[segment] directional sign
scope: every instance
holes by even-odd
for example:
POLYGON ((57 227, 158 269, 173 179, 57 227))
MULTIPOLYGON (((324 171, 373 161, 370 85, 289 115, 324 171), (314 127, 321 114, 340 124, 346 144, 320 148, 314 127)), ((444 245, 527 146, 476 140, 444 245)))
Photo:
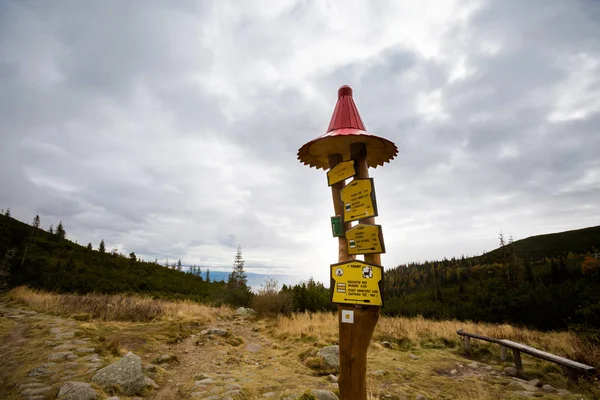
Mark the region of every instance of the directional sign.
POLYGON ((343 204, 343 216, 344 222, 348 222, 364 218, 377 216, 377 208, 373 182, 373 178, 367 179, 355 179, 342 189, 341 190, 341 197, 343 204))
POLYGON ((385 247, 383 239, 381 225, 359 224, 345 232, 348 244, 348 253, 352 255, 361 254, 368 254, 385 253, 385 247))
POLYGON ((339 237, 344 236, 344 232, 342 223, 341 216, 333 216, 335 217, 331 217, 331 221, 332 231, 333 237, 339 237))
POLYGON ((342 162, 338 164, 327 172, 328 186, 332 186, 334 184, 349 178, 355 175, 354 160, 350 160, 348 161, 342 162))
POLYGON ((359 261, 349 261, 342 263, 331 265, 331 280, 332 302, 340 304, 357 304, 383 307, 383 267, 359 261))

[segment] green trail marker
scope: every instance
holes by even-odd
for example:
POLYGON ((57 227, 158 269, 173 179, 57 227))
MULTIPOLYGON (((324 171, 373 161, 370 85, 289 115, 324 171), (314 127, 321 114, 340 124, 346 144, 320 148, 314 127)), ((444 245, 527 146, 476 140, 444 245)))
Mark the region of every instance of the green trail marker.
POLYGON ((331 216, 331 221, 332 231, 333 237, 343 237, 345 233, 344 232, 343 230, 341 216, 333 216, 332 218, 331 216))

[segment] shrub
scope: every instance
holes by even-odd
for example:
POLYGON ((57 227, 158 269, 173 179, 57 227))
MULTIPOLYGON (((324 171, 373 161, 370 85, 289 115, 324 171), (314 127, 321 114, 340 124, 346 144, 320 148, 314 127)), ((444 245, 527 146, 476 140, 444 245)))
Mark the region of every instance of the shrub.
POLYGON ((289 314, 292 309, 292 297, 290 293, 286 292, 279 292, 278 289, 277 281, 269 278, 261 287, 256 295, 252 298, 252 308, 256 311, 259 316, 266 316, 280 314, 289 314))

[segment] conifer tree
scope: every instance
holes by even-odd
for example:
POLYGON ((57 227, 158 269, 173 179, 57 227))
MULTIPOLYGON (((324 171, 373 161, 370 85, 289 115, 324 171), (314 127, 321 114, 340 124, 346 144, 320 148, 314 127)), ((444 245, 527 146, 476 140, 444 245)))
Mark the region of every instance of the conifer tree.
POLYGON ((247 281, 247 276, 244 270, 244 261, 242 255, 241 245, 238 245, 235 257, 234 256, 233 270, 229 277, 228 282, 228 287, 231 289, 235 289, 248 290, 247 281))
POLYGON ((92 246, 91 241, 89 244, 88 242, 87 249, 87 250, 91 251, 92 250, 92 246))
POLYGON ((106 250, 104 240, 102 239, 99 246, 98 251, 101 253, 105 253, 106 250))
POLYGON ((52 226, 51 224, 48 232, 52 235, 54 234, 54 230, 53 225, 52 226))
POLYGON ((179 258, 176 266, 176 268, 178 271, 182 271, 182 263, 180 259, 179 258))
POLYGON ((10 207, 8 208, 7 208, 4 215, 7 217, 11 217, 10 207))
POLYGON ((62 240, 66 238, 66 232, 63 226, 62 221, 60 221, 59 224, 56 229, 56 234, 59 240, 62 240))
POLYGON ((40 224, 40 219, 39 215, 34 216, 33 225, 35 228, 39 228, 40 224))
POLYGON ((209 282, 210 282, 210 271, 207 267, 206 274, 206 281, 209 282))

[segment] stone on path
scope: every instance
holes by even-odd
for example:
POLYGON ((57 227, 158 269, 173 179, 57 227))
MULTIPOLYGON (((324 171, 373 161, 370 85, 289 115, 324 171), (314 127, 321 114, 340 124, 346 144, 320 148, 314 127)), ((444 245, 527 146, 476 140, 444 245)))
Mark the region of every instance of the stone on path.
POLYGON ((529 381, 528 380, 528 384, 532 386, 539 387, 543 386, 542 385, 541 381, 538 379, 534 379, 529 381))
POLYGON ((473 362, 469 364, 468 363, 468 367, 473 368, 471 369, 475 369, 479 368, 479 364, 478 363, 474 361, 475 362, 473 362))
POLYGON ((65 351, 63 352, 58 352, 52 353, 48 356, 48 360, 51 361, 56 361, 65 359, 69 356, 74 355, 72 351, 65 351))
POLYGON ((370 372, 370 375, 375 376, 383 376, 387 375, 387 371, 383 370, 378 370, 370 372))
POLYGON ((195 386, 207 385, 216 383, 216 381, 214 379, 210 378, 206 378, 204 379, 203 379, 195 381, 195 386))
POLYGON ((216 335, 224 337, 227 337, 231 335, 227 329, 215 328, 209 328, 204 330, 199 334, 204 335, 216 335))
POLYGON ((410 354, 409 356, 411 360, 418 360, 421 359, 417 356, 413 354, 410 354))
POLYGON ((164 354, 155 358, 152 362, 154 364, 160 364, 173 362, 178 360, 176 356, 171 354, 164 354))
POLYGON ((337 395, 332 392, 333 391, 323 390, 313 389, 312 391, 311 389, 311 394, 318 400, 339 400, 337 395))
POLYGON ((63 384, 60 389, 58 395, 57 400, 96 400, 97 397, 96 392, 92 389, 90 384, 85 382, 75 382, 71 381, 63 384))
POLYGON ((78 348, 73 351, 77 354, 95 353, 95 349, 93 348, 78 348))
POLYGON ((450 371, 450 374, 453 375, 457 375, 458 373, 459 372, 455 369, 454 369, 450 371))
POLYGON ((321 349, 317 352, 317 357, 322 358, 326 365, 332 368, 340 368, 339 351, 339 345, 334 345, 332 346, 328 346, 321 349))
POLYGON ((21 392, 21 395, 25 397, 30 396, 42 395, 52 390, 52 388, 51 387, 43 386, 45 387, 32 388, 26 389, 21 392))
POLYGON ((517 376, 518 372, 516 368, 514 367, 506 367, 505 366, 504 371, 506 374, 506 375, 514 377, 517 376))
POLYGON ((544 384, 540 389, 542 391, 548 393, 552 393, 556 392, 556 389, 552 386, 548 384, 544 384))
POLYGON ((130 352, 121 359, 99 370, 92 378, 92 382, 97 384, 107 391, 118 391, 126 395, 131 396, 136 394, 148 384, 142 371, 141 357, 130 352))
POLYGON ((237 309, 234 314, 235 316, 244 317, 251 317, 256 315, 256 313, 253 309, 241 307, 237 309))
POLYGON ((427 397, 421 394, 417 394, 415 399, 418 400, 428 400, 427 397))
POLYGON ((274 397, 276 394, 276 392, 268 392, 263 394, 263 397, 267 398, 274 397))

